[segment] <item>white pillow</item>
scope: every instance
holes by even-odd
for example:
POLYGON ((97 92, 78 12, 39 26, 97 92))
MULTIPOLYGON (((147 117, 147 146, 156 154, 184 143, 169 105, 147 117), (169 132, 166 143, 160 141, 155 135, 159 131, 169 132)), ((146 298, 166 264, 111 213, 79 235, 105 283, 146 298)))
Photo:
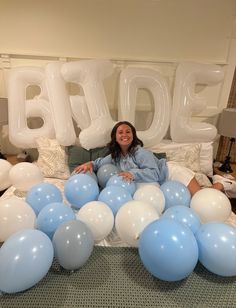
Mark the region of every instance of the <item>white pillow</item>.
POLYGON ((59 144, 57 140, 44 137, 41 137, 36 140, 38 147, 39 156, 37 161, 36 164, 40 169, 45 177, 48 177, 62 179, 68 179, 70 175, 70 171, 69 171, 67 154, 66 153, 64 147, 59 144))
POLYGON ((195 172, 200 172, 200 151, 201 147, 200 144, 195 144, 193 145, 188 145, 180 147, 181 148, 171 149, 165 150, 166 155, 167 157, 167 161, 172 161, 176 162, 180 165, 188 168, 194 171, 195 172))
MULTIPOLYGON (((196 170, 207 175, 208 176, 212 176, 213 172, 213 147, 212 142, 204 143, 176 143, 170 140, 166 139, 164 139, 158 144, 149 149, 154 152, 163 152, 167 153, 167 151, 172 150, 174 150, 178 152, 184 147, 189 146, 191 147, 196 145, 201 147, 200 148, 199 161, 200 166, 200 170, 196 170)), ((173 154, 172 156, 174 156, 174 151, 173 154)), ((176 161, 175 158, 174 161, 176 161)))

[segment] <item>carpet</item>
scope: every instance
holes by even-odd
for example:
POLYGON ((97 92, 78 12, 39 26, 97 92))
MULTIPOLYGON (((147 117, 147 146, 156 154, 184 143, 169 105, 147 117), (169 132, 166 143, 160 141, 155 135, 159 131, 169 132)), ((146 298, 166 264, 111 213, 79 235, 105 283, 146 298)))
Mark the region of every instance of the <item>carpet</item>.
POLYGON ((0 308, 29 307, 121 307, 207 307, 235 307, 236 303, 236 277, 227 278, 218 276, 209 272, 200 264, 197 265, 193 273, 186 279, 178 282, 165 282, 155 278, 146 271, 139 257, 137 249, 133 248, 119 247, 99 247, 95 247, 91 256, 87 262, 81 269, 71 273, 60 268, 59 264, 55 260, 47 275, 37 284, 32 288, 23 292, 9 295, 8 293, 0 296, 0 308))

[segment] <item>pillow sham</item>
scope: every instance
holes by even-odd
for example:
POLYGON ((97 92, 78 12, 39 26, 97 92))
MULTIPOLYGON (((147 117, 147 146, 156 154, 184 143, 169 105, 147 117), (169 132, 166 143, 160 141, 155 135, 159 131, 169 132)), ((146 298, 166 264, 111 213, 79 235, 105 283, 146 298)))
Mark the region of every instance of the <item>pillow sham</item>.
POLYGON ((103 147, 87 150, 82 147, 74 145, 67 147, 68 161, 68 165, 70 172, 74 172, 73 171, 75 167, 84 163, 90 161, 97 159, 97 158, 106 156, 109 152, 108 148, 107 147, 103 147))
POLYGON ((173 149, 167 149, 166 151, 167 161, 172 161, 176 162, 180 165, 188 168, 194 171, 195 172, 201 172, 200 161, 200 155, 201 145, 199 144, 195 144, 193 145, 188 145, 173 149))
POLYGON ((44 177, 48 177, 62 179, 68 179, 70 175, 70 171, 68 167, 68 158, 64 147, 59 144, 57 140, 44 137, 39 137, 36 141, 38 147, 37 148, 39 154, 38 159, 35 163, 40 169, 44 177))

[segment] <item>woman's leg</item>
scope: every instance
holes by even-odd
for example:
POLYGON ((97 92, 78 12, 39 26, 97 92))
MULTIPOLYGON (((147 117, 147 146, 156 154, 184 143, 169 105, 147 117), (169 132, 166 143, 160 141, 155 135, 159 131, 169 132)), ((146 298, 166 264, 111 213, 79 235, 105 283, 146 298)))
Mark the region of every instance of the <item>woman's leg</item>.
POLYGON ((192 196, 197 192, 200 190, 201 190, 201 188, 195 177, 192 178, 192 179, 187 186, 187 187, 190 192, 191 196, 192 196))
MULTIPOLYGON (((202 189, 195 177, 195 173, 191 170, 185 167, 181 166, 174 162, 167 162, 167 164, 169 172, 169 180, 176 180, 181 182, 187 187, 190 192, 191 196, 192 196, 197 192, 202 189)), ((217 182, 212 185, 212 188, 214 188, 221 191, 224 191, 224 187, 222 183, 217 182)))
MULTIPOLYGON (((195 177, 189 182, 188 186, 187 186, 192 196, 198 191, 201 189, 202 189, 197 181, 195 177)), ((218 183, 214 183, 211 188, 218 189, 216 190, 224 191, 224 188, 222 184, 217 182, 218 183)))

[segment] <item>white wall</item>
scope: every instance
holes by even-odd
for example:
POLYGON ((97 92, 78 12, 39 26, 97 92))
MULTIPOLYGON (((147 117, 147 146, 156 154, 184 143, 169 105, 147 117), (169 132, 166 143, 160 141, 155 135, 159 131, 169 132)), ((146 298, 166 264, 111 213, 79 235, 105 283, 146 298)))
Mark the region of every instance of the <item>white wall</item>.
POLYGON ((0 23, 1 53, 14 54, 37 55, 84 58, 94 58, 101 57, 119 59, 151 60, 156 61, 191 60, 206 61, 226 64, 232 28, 232 19, 236 12, 236 0, 43 0, 39 1, 33 0, 0 0, 0 23))
MULTIPOLYGON (((225 79, 223 84, 206 89, 205 93, 208 99, 208 105, 205 111, 196 117, 196 121, 205 121, 215 124, 219 113, 227 104, 234 69, 236 62, 236 0, 39 0, 0 0, 0 97, 7 97, 7 75, 11 67, 28 65, 43 66, 47 63, 58 59, 64 61, 91 58, 107 58, 112 60, 116 67, 112 77, 104 82, 109 105, 112 110, 117 107, 119 74, 121 70, 129 65, 152 67, 160 71, 167 80, 172 91, 177 64, 183 61, 192 61, 204 63, 213 63, 221 65, 225 71, 225 79)), ((151 103, 149 97, 144 92, 139 95, 138 105, 140 109, 150 109, 151 103)))

